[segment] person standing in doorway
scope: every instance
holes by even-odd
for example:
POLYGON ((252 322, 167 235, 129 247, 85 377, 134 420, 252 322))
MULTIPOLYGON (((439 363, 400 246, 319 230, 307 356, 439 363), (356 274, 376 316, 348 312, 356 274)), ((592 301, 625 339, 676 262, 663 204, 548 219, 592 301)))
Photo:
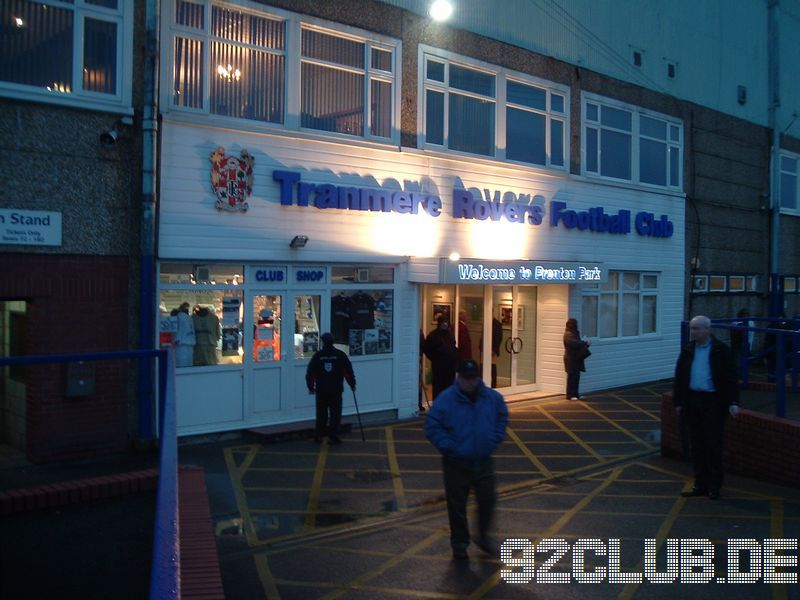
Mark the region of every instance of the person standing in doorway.
POLYGON ((467 513, 467 504, 470 488, 474 488, 478 507, 478 536, 475 543, 485 552, 499 558, 499 549, 491 538, 491 526, 496 502, 495 479, 492 454, 505 438, 508 421, 508 412, 503 395, 483 384, 478 364, 469 358, 459 363, 455 382, 441 393, 425 419, 424 430, 427 438, 442 455, 443 476, 450 529, 451 546, 454 559, 468 559, 467 551, 470 541, 467 513))
MULTIPOLYGON (((500 354, 500 349, 503 337, 503 331, 502 324, 498 319, 493 317, 492 322, 491 347, 491 388, 497 388, 497 364, 500 354)), ((482 358, 483 354, 483 337, 481 337, 479 341, 479 351, 482 358)))
POLYGON ((193 362, 193 357, 196 340, 195 331, 193 320, 189 313, 190 304, 184 301, 179 307, 176 314, 177 322, 177 331, 175 337, 175 359, 176 367, 185 367, 192 366, 193 362))
POLYGON ((735 366, 730 348, 711 334, 709 317, 700 315, 690 319, 690 343, 683 348, 677 360, 673 389, 673 403, 680 418, 685 417, 688 426, 694 475, 694 485, 692 489, 681 494, 685 497, 706 496, 712 500, 718 500, 723 479, 723 448, 725 420, 729 413, 732 417, 738 416, 738 385, 735 366))
POLYGON ((467 312, 464 310, 460 310, 458 314, 457 341, 458 356, 459 360, 464 360, 472 358, 471 339, 467 325, 467 312))
POLYGON ((307 368, 306 377, 307 386, 310 394, 316 394, 316 416, 314 441, 320 444, 326 431, 331 444, 340 444, 341 440, 338 436, 342 412, 343 381, 346 379, 352 391, 355 392, 356 380, 351 362, 346 354, 334 346, 334 336, 330 333, 324 333, 321 337, 323 347, 313 355, 307 368))
POLYGON ((455 375, 458 357, 455 339, 451 330, 448 317, 441 313, 437 319, 437 327, 428 334, 425 341, 424 353, 431 362, 432 378, 432 393, 433 401, 445 389, 453 383, 455 375))
POLYGON ((570 400, 580 400, 579 388, 580 374, 585 371, 585 359, 592 354, 589 349, 591 344, 590 340, 582 340, 578 328, 578 321, 573 318, 567 319, 565 331, 563 336, 564 354, 564 367, 567 374, 566 393, 566 398, 570 400))

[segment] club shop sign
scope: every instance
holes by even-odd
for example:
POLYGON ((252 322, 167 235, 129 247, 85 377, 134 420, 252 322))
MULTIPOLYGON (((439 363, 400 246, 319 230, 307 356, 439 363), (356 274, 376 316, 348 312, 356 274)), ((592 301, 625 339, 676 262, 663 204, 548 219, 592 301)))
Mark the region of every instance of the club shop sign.
MULTIPOLYGON (((639 235, 658 238, 670 238, 675 228, 667 215, 657 215, 644 211, 632 215, 631 211, 625 209, 610 213, 600 206, 582 210, 570 209, 565 201, 551 200, 547 211, 544 196, 485 189, 482 196, 469 189, 452 189, 452 217, 456 219, 490 221, 503 221, 538 226, 562 227, 568 230, 589 231, 599 233, 626 235, 634 231, 639 235)), ((436 219, 443 213, 443 202, 437 195, 376 187, 359 187, 318 184, 303 181, 299 172, 275 169, 272 178, 280 187, 280 204, 286 206, 314 207, 321 210, 333 209, 350 211, 391 212, 402 214, 425 214, 436 219)))

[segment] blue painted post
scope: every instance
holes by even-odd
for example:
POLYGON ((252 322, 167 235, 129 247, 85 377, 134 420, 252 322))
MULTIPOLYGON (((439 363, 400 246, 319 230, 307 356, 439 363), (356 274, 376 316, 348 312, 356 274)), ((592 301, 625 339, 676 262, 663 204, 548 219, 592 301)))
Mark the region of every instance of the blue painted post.
POLYGON ((785 417, 785 397, 786 393, 785 378, 785 364, 784 331, 779 330, 776 336, 776 346, 775 350, 776 354, 775 380, 776 390, 776 416, 781 417, 785 417))

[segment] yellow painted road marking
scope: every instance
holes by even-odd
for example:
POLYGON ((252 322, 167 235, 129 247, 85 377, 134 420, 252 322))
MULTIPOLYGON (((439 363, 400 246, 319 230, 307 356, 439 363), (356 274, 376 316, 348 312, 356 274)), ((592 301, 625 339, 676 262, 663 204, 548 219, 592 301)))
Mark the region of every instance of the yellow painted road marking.
POLYGON ((239 477, 241 479, 250 467, 252 463, 256 457, 259 451, 260 447, 259 445, 254 445, 250 447, 250 448, 245 457, 239 465, 237 474, 239 477))
POLYGON ((306 531, 314 528, 316 523, 316 517, 319 505, 319 501, 324 473, 325 465, 328 453, 328 443, 327 439, 321 445, 315 470, 311 488, 309 492, 309 497, 306 512, 306 516, 304 524, 304 528, 306 531))
POLYGON ((611 396, 619 401, 624 403, 634 408, 636 411, 641 412, 647 415, 656 421, 660 421, 660 415, 656 415, 650 411, 646 410, 627 400, 618 394, 611 394, 611 396))
POLYGON ((398 511, 405 512, 408 508, 404 490, 398 461, 394 443, 394 436, 392 427, 385 427, 385 433, 388 465, 392 478, 394 493, 398 511))
MULTIPOLYGON (((660 526, 655 535, 656 543, 656 554, 665 543, 668 534, 678 517, 686 502, 685 498, 679 496, 673 504, 670 511, 660 526)), ((627 584, 618 597, 621 600, 628 600, 632 598, 641 584, 627 584)), ((633 572, 643 573, 643 557, 637 565, 633 572)), ((685 489, 689 490, 687 482, 685 489)))
POLYGON ((240 515, 242 519, 242 523, 248 545, 253 546, 257 544, 259 540, 251 517, 244 490, 241 483, 240 468, 236 464, 232 451, 228 448, 224 448, 224 455, 225 461, 228 468, 231 481, 231 485, 240 515))
MULTIPOLYGON (((507 427, 507 433, 510 439, 514 441, 514 442, 523 453, 545 477, 551 477, 552 473, 544 464, 539 461, 536 457, 519 437, 510 427, 507 427)), ((505 457, 499 454, 495 459, 498 460, 505 457)))
POLYGON ((254 555, 254 557, 257 573, 264 589, 265 597, 271 600, 280 600, 280 595, 268 564, 267 557, 261 554, 254 555))
POLYGON ((573 433, 571 429, 567 427, 558 419, 552 415, 545 409, 542 406, 537 408, 546 416, 564 432, 568 435, 585 450, 600 462, 605 462, 605 460, 581 439, 573 433))
POLYGON ((336 591, 324 596, 322 600, 332 600, 341 596, 349 591, 360 589, 361 584, 383 573, 397 565, 408 558, 416 556, 417 553, 431 546, 445 536, 444 532, 440 530, 435 532, 411 547, 401 553, 397 554, 387 561, 366 572, 345 584, 336 591))
MULTIPOLYGON (((649 448, 654 447, 644 440, 634 434, 626 428, 620 425, 616 421, 609 418, 588 404, 584 403, 587 409, 589 410, 635 441, 644 445, 649 448)), ((633 422, 641 422, 641 420, 637 421, 632 419, 633 422)), ((600 444, 605 443, 601 441, 598 441, 600 444)))
MULTIPOLYGON (((541 539, 551 538, 559 532, 571 519, 588 505, 595 497, 599 495, 616 480, 623 471, 623 467, 617 467, 610 471, 605 481, 601 483, 593 490, 584 496, 572 508, 567 511, 549 527, 544 532, 541 539)), ((484 598, 492 588, 496 586, 501 580, 500 573, 500 569, 486 580, 468 596, 468 600, 478 600, 484 598)))

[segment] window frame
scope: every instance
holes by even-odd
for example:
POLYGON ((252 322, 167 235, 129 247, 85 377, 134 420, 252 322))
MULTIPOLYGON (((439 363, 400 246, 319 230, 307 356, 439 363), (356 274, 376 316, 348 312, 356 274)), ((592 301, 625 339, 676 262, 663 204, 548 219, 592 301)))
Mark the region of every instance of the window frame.
POLYGON ((109 111, 121 114, 132 115, 133 36, 134 3, 128 0, 118 0, 118 9, 111 9, 97 5, 89 4, 84 0, 74 0, 73 4, 52 0, 36 0, 36 3, 73 11, 72 50, 73 63, 72 68, 73 87, 70 93, 54 94, 46 89, 31 85, 0 80, 0 97, 102 111, 109 111), (116 89, 114 94, 83 90, 84 40, 85 23, 87 18, 113 23, 117 25, 116 74, 116 89))
POLYGON ((603 289, 604 284, 596 284, 584 285, 581 289, 580 301, 582 306, 585 298, 590 297, 597 298, 596 315, 596 321, 591 329, 586 326, 588 319, 586 315, 581 314, 581 321, 584 325, 584 329, 592 330, 596 333, 588 337, 605 340, 650 338, 661 336, 661 320, 662 306, 661 302, 662 278, 662 273, 657 271, 643 271, 615 270, 609 272, 609 283, 611 273, 616 273, 617 281, 616 289, 603 289), (602 317, 600 308, 603 296, 615 298, 616 326, 616 335, 601 335, 600 321, 602 317), (624 335, 624 311, 625 307, 624 296, 636 294, 638 298, 638 319, 636 335, 624 335), (655 298, 655 331, 643 333, 645 318, 644 303, 646 298, 655 298), (638 274, 638 286, 636 290, 625 289, 623 284, 626 275, 638 274), (656 287, 645 287, 645 281, 646 277, 656 277, 656 287))
MULTIPOLYGON (((388 36, 265 5, 261 6, 241 0, 187 0, 204 7, 204 30, 178 25, 175 20, 176 0, 166 0, 167 9, 162 9, 162 50, 166 60, 162 63, 161 84, 161 104, 165 113, 178 120, 195 123, 217 123, 226 128, 268 132, 292 132, 313 137, 333 138, 350 142, 359 141, 396 146, 400 144, 400 114, 402 79, 402 41, 388 36), (221 41, 210 32, 212 6, 222 7, 284 22, 284 88, 283 92, 284 118, 282 123, 272 122, 215 114, 210 111, 210 79, 216 74, 210 64, 212 40, 221 41), (301 104, 302 64, 306 63, 334 67, 338 66, 327 61, 302 57, 302 32, 304 28, 364 44, 364 126, 362 134, 351 134, 310 128, 301 126, 301 104), (202 108, 189 108, 176 105, 173 98, 176 34, 203 42, 203 73, 202 108), (386 137, 371 135, 371 95, 372 81, 391 82, 390 135, 386 137), (391 73, 373 67, 371 60, 373 49, 391 51, 391 73)), ((265 52, 280 54, 278 49, 259 49, 265 52)), ((353 69, 339 65, 338 67, 349 71, 353 69)))
MULTIPOLYGON (((570 160, 570 114, 571 100, 570 87, 431 46, 420 44, 418 50, 417 97, 417 146, 420 150, 454 154, 488 160, 505 162, 530 168, 554 170, 569 174, 570 160), (483 154, 453 149, 448 145, 449 97, 450 90, 449 73, 451 64, 493 76, 495 81, 494 114, 493 154, 483 154), (511 108, 545 116, 545 165, 517 160, 507 158, 507 111, 511 108), (443 144, 427 143, 427 93, 430 89, 444 94, 443 121, 443 144), (545 110, 529 107, 507 102, 507 85, 510 81, 543 89, 546 93, 545 110), (552 164, 551 129, 553 119, 563 123, 563 164, 552 164), (427 64, 428 58, 445 64, 444 83, 427 79, 427 64), (553 92, 563 97, 564 112, 553 112, 551 100, 553 92)), ((458 94, 483 100, 490 98, 486 95, 459 89, 458 94)))
POLYGON ((678 118, 600 95, 587 92, 581 92, 581 175, 588 178, 613 182, 620 182, 654 189, 678 192, 683 190, 685 146, 684 122, 678 118), (601 120, 590 122, 587 115, 589 104, 596 105, 598 109, 598 120, 603 107, 606 107, 631 113, 630 179, 620 178, 602 174, 602 129, 618 130, 612 127, 603 127, 601 120), (665 122, 666 134, 663 142, 666 148, 665 164, 666 181, 665 185, 641 181, 640 163, 641 155, 641 140, 661 141, 642 133, 641 121, 642 117, 665 122), (597 171, 589 171, 587 167, 588 163, 587 132, 590 128, 596 131, 598 144, 596 157, 597 171), (677 177, 679 185, 670 185, 670 148, 677 148, 679 152, 677 177), (670 126, 678 127, 678 142, 670 140, 670 126))
MULTIPOLYGON (((783 206, 782 195, 784 190, 779 186, 777 191, 780 193, 774 195, 780 198, 780 213, 785 215, 800 216, 800 154, 781 149, 778 155, 779 165, 778 172, 782 181, 784 174, 794 176, 795 182, 794 196, 795 204, 795 208, 787 208, 783 206), (795 161, 795 171, 792 173, 783 169, 783 162, 784 158, 795 161)), ((773 161, 775 156, 773 152, 773 161)))

